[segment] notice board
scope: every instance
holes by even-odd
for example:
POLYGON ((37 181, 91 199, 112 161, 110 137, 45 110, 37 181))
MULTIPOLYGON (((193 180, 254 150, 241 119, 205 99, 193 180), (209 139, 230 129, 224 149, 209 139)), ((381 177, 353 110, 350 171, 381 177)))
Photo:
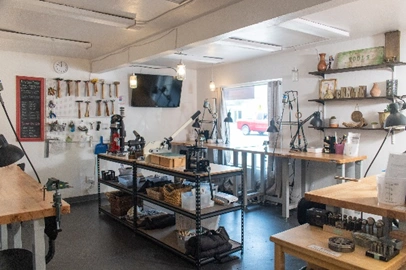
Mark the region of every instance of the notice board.
POLYGON ((44 141, 44 91, 44 78, 27 77, 21 76, 16 76, 16 113, 17 117, 16 122, 16 129, 18 138, 22 141, 44 141))

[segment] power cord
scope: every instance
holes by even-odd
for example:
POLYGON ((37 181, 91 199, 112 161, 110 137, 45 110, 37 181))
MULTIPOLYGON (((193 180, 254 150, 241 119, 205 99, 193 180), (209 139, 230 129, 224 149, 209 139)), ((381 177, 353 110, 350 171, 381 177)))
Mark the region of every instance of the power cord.
MULTIPOLYGON (((32 168, 36 176, 39 183, 41 183, 41 181, 37 172, 33 165, 24 148, 19 138, 18 137, 14 127, 11 121, 7 111, 3 100, 0 92, 0 104, 1 103, 7 119, 17 140, 24 154, 32 168)), ((0 82, 0 91, 2 90, 3 89, 1 81, 0 82)))
POLYGON ((391 128, 390 128, 387 133, 382 142, 378 150, 370 164, 367 169, 364 175, 364 179, 366 177, 370 169, 376 158, 380 152, 387 138, 390 133, 393 133, 393 129, 391 128))

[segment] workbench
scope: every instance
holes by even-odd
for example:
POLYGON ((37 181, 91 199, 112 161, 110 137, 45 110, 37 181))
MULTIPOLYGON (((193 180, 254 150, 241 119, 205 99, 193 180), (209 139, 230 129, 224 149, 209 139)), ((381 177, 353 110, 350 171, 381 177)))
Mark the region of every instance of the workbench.
MULTIPOLYGON (((44 233, 45 223, 44 218, 57 215, 53 205, 53 192, 45 191, 45 200, 43 194, 42 185, 37 181, 23 171, 16 165, 12 165, 0 168, 0 229, 1 250, 12 248, 23 248, 23 246, 32 246, 34 262, 34 269, 39 270, 46 269, 45 257, 46 253, 45 237, 44 233), (21 222, 29 231, 29 239, 22 239, 21 232, 21 222)), ((66 214, 70 213, 70 205, 62 200, 61 214, 66 214)))
POLYGON ((323 229, 306 223, 297 227, 285 231, 271 236, 270 239, 275 245, 274 270, 285 270, 285 253, 292 255, 314 265, 331 270, 345 269, 352 270, 371 270, 369 269, 379 270, 383 269, 390 270, 396 270, 401 268, 406 262, 406 252, 403 248, 399 254, 388 262, 381 261, 365 256, 366 249, 356 245, 354 252, 348 253, 342 253, 334 252, 328 248, 328 239, 331 237, 337 237, 337 235, 329 232, 323 231, 323 229))
MULTIPOLYGON (((268 146, 256 147, 243 147, 233 144, 227 145, 223 143, 205 143, 203 146, 208 148, 210 162, 217 160, 217 163, 224 164, 224 151, 231 151, 233 156, 233 166, 242 166, 244 173, 244 182, 243 182, 245 193, 242 194, 244 203, 246 206, 249 197, 247 185, 248 178, 247 175, 248 171, 247 158, 248 154, 252 154, 252 158, 251 162, 255 168, 256 160, 253 155, 260 155, 260 175, 261 191, 265 201, 266 200, 282 204, 282 217, 289 218, 289 210, 297 206, 289 204, 289 159, 296 159, 301 161, 301 194, 304 194, 306 190, 306 177, 305 179, 306 162, 311 161, 327 163, 334 163, 336 166, 336 176, 345 177, 345 164, 355 163, 354 174, 357 179, 361 178, 362 165, 362 161, 366 159, 366 156, 350 156, 335 154, 300 152, 291 151, 288 149, 273 149, 268 146), (280 197, 265 195, 265 183, 268 178, 265 172, 266 165, 265 160, 265 156, 272 157, 281 161, 282 169, 280 182, 282 183, 282 193, 280 197), (217 156, 215 156, 214 150, 217 150, 217 156), (241 153, 241 160, 238 158, 241 153)), ((193 145, 194 142, 184 142, 172 142, 172 145, 176 147, 176 150, 181 147, 193 145)), ((251 170, 251 181, 255 183, 254 170, 251 170)), ((234 190, 234 196, 238 192, 234 190)), ((236 190, 237 185, 233 186, 236 190)))
MULTIPOLYGON (((284 269, 284 252, 300 258, 310 263, 330 269, 371 269, 372 264, 374 269, 399 269, 406 264, 406 252, 403 248, 398 255, 388 262, 384 262, 366 257, 364 248, 356 246, 355 251, 351 253, 343 254, 339 257, 335 257, 319 251, 309 248, 310 245, 317 245, 328 249, 328 237, 337 236, 324 231, 319 228, 305 224, 272 236, 269 239, 275 243, 275 269, 284 269)), ((335 207, 349 209, 376 215, 382 216, 386 222, 393 218, 401 220, 406 220, 406 205, 398 206, 378 204, 376 176, 363 178, 357 182, 348 182, 327 187, 311 191, 305 193, 305 198, 310 201, 324 204, 335 207)))

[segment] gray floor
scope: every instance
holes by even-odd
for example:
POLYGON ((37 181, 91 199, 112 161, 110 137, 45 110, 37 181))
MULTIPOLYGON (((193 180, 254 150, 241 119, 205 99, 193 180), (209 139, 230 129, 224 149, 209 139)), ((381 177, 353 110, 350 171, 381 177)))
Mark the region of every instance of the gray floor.
MULTIPOLYGON (((56 253, 53 259, 47 266, 47 270, 110 269, 196 269, 193 264, 177 256, 173 253, 141 236, 135 234, 127 227, 103 214, 99 214, 97 208, 97 201, 71 204, 71 214, 63 216, 62 223, 62 231, 56 240, 56 253)), ((287 220, 281 217, 281 206, 264 204, 266 205, 255 204, 249 206, 245 213, 244 251, 242 256, 240 252, 232 254, 240 258, 222 264, 215 262, 204 265, 201 269, 232 270, 242 269, 269 270, 274 268, 274 244, 268 239, 271 235, 298 225, 295 210, 290 211, 291 217, 287 220)), ((232 239, 234 226, 238 226, 240 215, 235 212, 221 216, 220 225, 224 226, 232 239)), ((287 256, 286 269, 300 269, 306 263, 293 257, 287 256)))

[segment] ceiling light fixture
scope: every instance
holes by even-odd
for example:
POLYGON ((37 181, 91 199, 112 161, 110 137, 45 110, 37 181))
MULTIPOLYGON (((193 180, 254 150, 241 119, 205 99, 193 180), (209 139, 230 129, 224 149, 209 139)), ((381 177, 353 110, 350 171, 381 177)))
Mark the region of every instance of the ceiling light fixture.
POLYGON ((280 45, 270 43, 251 40, 243 39, 235 37, 229 37, 229 38, 215 42, 216 44, 225 45, 230 45, 243 48, 259 50, 272 52, 274 51, 278 51, 282 50, 282 46, 280 45))
POLYGON ((176 68, 176 74, 177 72, 176 78, 179 80, 183 81, 185 79, 186 73, 186 67, 183 63, 181 59, 180 61, 176 68))
POLYGON ((212 65, 211 74, 211 80, 209 86, 209 87, 212 92, 215 91, 216 87, 214 82, 213 79, 213 67, 212 65))
POLYGON ((135 73, 132 73, 129 78, 129 85, 131 89, 136 89, 137 87, 137 75, 136 77, 135 73))
POLYGON ((122 28, 128 28, 132 27, 136 25, 135 19, 123 16, 112 14, 105 13, 94 10, 87 9, 54 2, 41 0, 42 1, 20 0, 13 2, 13 7, 17 7, 17 8, 41 13, 45 13, 48 15, 54 15, 60 17, 67 17, 88 22, 112 26, 122 28))
POLYGON ((57 43, 61 45, 64 45, 80 47, 87 49, 92 47, 92 43, 91 42, 69 39, 61 38, 57 37, 40 35, 31 33, 20 32, 6 29, 0 29, 0 38, 23 39, 29 39, 39 41, 43 41, 53 43, 57 43))
POLYGON ((281 23, 279 26, 285 28, 300 32, 306 33, 312 35, 326 38, 349 37, 350 33, 346 31, 333 27, 301 18, 297 18, 292 20, 281 23))

